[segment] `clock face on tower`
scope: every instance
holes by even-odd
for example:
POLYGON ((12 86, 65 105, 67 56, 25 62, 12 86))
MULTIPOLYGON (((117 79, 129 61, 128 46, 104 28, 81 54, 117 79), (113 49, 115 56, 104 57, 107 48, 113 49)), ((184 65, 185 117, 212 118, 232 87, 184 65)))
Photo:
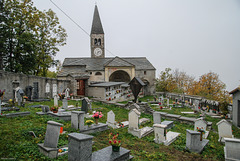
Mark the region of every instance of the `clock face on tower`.
POLYGON ((102 50, 100 48, 96 48, 95 50, 94 48, 94 52, 95 56, 99 56, 102 55, 102 50))

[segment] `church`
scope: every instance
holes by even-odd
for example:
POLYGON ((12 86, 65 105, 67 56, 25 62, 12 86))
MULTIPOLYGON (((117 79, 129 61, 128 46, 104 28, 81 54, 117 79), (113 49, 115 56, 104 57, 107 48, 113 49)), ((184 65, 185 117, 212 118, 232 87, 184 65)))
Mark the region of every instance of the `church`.
POLYGON ((99 14, 97 5, 95 5, 91 31, 90 38, 91 57, 67 58, 64 60, 61 71, 57 75, 58 79, 71 80, 71 89, 74 89, 74 91, 70 91, 76 96, 89 96, 98 97, 109 100, 126 95, 129 91, 129 87, 128 83, 135 77, 139 78, 143 81, 145 85, 142 92, 145 95, 149 95, 155 93, 155 74, 156 70, 154 66, 148 61, 146 57, 105 57, 105 49, 104 32, 99 14))

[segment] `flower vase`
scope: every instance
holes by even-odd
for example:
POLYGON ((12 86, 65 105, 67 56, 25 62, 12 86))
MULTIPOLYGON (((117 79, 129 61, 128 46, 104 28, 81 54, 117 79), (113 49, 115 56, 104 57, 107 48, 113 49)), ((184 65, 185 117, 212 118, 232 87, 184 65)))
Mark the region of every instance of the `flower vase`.
POLYGON ((58 110, 53 110, 53 113, 58 113, 58 110))
POLYGON ((99 118, 95 118, 95 124, 98 125, 98 122, 99 118))
POLYGON ((116 146, 112 145, 112 151, 115 152, 119 152, 120 150, 120 146, 116 146))

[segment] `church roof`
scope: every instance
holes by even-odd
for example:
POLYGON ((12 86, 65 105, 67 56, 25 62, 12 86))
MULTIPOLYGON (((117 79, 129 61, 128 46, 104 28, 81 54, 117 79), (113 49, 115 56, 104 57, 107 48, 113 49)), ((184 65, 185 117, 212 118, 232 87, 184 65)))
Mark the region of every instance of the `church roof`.
POLYGON ((98 9, 96 4, 95 7, 94 14, 92 24, 91 34, 104 34, 103 28, 102 25, 99 14, 98 9))
POLYGON ((126 67, 134 66, 134 65, 121 58, 117 56, 116 57, 111 60, 112 61, 107 62, 104 66, 111 67, 117 67, 128 66, 126 67))
POLYGON ((112 58, 114 57, 110 57, 106 58, 65 58, 65 59, 63 63, 63 68, 69 66, 82 66, 86 65, 86 71, 103 71, 104 69, 104 65, 108 65, 107 66, 110 64, 111 66, 116 65, 120 65, 124 66, 124 64, 128 66, 130 65, 132 66, 134 65, 136 70, 155 70, 154 66, 148 61, 146 57, 122 57, 119 59, 118 57, 112 58))

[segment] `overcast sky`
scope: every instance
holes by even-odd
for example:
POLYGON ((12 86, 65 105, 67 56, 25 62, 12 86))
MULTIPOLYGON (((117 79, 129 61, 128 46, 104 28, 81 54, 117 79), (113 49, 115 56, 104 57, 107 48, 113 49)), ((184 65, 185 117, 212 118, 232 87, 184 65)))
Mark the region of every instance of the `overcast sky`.
MULTIPOLYGON (((222 81, 227 85, 227 90, 232 90, 240 85, 240 0, 51 0, 55 3, 83 28, 90 34, 95 3, 97 3, 105 35, 105 47, 115 55, 122 57, 146 57, 156 67, 156 77, 158 77, 161 71, 168 67, 184 71, 188 74, 198 78, 202 75, 211 71, 217 73, 222 81)), ((51 8, 57 15, 62 26, 66 29, 68 36, 66 45, 60 48, 60 51, 55 58, 63 62, 64 58, 71 57, 90 57, 90 38, 48 0, 33 0, 35 6, 41 10, 47 10, 51 8)), ((106 52, 106 57, 113 57, 110 53, 106 52)))

